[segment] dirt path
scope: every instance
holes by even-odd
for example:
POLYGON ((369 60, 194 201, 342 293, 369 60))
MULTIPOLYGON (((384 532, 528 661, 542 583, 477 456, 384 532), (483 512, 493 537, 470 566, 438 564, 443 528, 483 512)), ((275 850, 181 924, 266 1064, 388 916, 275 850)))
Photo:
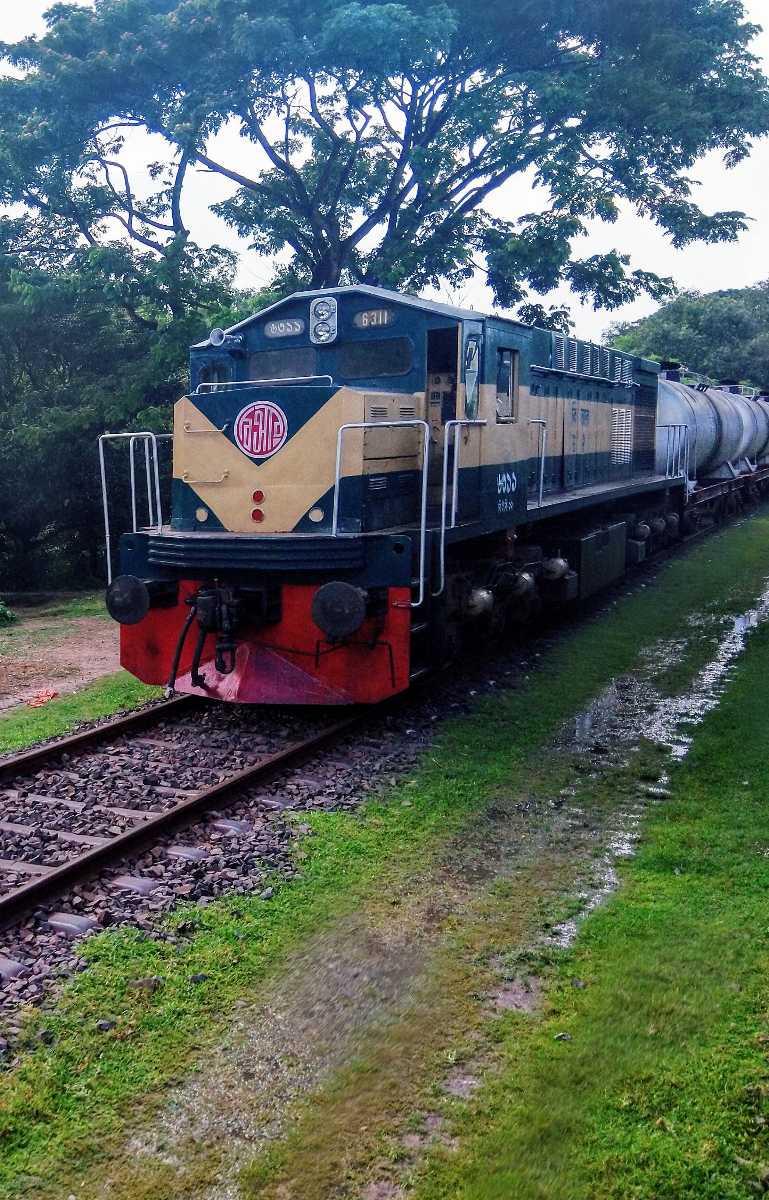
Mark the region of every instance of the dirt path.
POLYGON ((592 909, 614 886, 616 861, 631 852, 644 808, 665 801, 666 764, 686 752, 695 723, 717 702, 749 628, 768 618, 769 593, 740 618, 713 618, 708 632, 716 641, 686 690, 668 696, 657 684, 703 637, 703 622, 693 625, 690 639, 655 644, 639 670, 610 684, 533 766, 527 794, 500 795, 429 872, 370 902, 309 940, 256 1004, 243 1003, 224 1042, 172 1096, 161 1119, 127 1143, 121 1163, 102 1181, 96 1196, 122 1197, 128 1185, 140 1195, 225 1200, 257 1195, 274 1200, 401 1200, 426 1152, 452 1153, 451 1115, 498 1065, 494 1021, 507 1012, 527 1013, 537 1007, 543 966, 576 936, 577 914, 592 909))
POLYGON ((79 615, 79 609, 94 606, 76 601, 71 604, 19 610, 19 620, 12 625, 0 628, 0 711, 28 701, 38 692, 45 689, 61 693, 72 692, 99 677, 117 670, 119 666, 118 629, 105 615, 79 615))

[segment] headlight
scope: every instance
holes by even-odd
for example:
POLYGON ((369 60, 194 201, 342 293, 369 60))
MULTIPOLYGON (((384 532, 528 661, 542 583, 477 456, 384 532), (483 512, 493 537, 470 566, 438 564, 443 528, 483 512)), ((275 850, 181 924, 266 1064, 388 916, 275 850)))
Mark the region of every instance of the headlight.
POLYGON ((334 297, 319 297, 310 303, 310 341, 315 344, 327 344, 334 341, 337 335, 337 303, 334 297))

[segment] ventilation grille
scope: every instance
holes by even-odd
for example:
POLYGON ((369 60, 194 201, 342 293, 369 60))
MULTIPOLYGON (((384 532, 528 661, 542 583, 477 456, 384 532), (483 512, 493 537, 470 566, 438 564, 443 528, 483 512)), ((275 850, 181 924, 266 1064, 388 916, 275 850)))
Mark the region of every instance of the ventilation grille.
POLYGON ((633 361, 631 357, 598 345, 573 338, 554 332, 552 336, 551 353, 551 369, 619 383, 631 384, 633 380, 633 361))
POLYGON ((377 491, 387 489, 387 476, 370 476, 368 482, 368 489, 371 491, 377 491))
POLYGON ((414 419, 416 416, 416 409, 414 405, 406 405, 399 408, 400 419, 414 419))
POLYGON ((656 422, 656 390, 650 387, 641 387, 640 392, 640 404, 635 408, 634 431, 634 467, 639 470, 653 470, 655 458, 656 422))
POLYGON ((612 410, 610 448, 610 461, 613 466, 628 465, 632 463, 633 445, 633 409, 629 407, 622 407, 614 406, 612 410))
POLYGON ((389 415, 389 408, 385 405, 371 405, 369 409, 369 415, 368 419, 373 420, 380 420, 387 419, 389 415))

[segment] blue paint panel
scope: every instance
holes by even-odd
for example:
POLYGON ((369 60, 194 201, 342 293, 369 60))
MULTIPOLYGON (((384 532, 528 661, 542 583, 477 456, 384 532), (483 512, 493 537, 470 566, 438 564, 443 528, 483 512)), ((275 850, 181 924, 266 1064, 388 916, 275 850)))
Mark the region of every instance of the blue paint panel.
MULTIPOLYGON (((280 407, 288 419, 288 441, 313 417, 318 413, 337 391, 337 387, 283 384, 252 388, 232 386, 221 390, 194 394, 191 398, 193 404, 232 444, 236 445, 234 429, 237 416, 247 406, 264 400, 280 407)), ((258 464, 266 459, 244 455, 258 464)))
POLYGON ((193 531, 204 532, 221 531, 225 528, 214 512, 205 505, 195 491, 187 483, 174 477, 171 490, 172 507, 171 528, 176 531, 193 531), (205 507, 209 514, 206 522, 198 522, 195 516, 196 510, 201 507, 205 507))

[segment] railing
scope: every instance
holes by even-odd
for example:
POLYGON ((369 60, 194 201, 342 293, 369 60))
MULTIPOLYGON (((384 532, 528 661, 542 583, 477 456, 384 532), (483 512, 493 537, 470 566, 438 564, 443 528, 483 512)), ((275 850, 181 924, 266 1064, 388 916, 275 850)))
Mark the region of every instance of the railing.
POLYGON ((448 494, 448 469, 449 451, 452 433, 454 433, 454 445, 455 449, 452 473, 452 491, 450 528, 455 528, 457 523, 459 467, 461 444, 457 434, 461 427, 481 427, 487 424, 486 420, 452 419, 445 423, 445 431, 442 476, 441 505, 441 525, 439 549, 439 588, 431 594, 436 597, 441 595, 445 587, 446 505, 448 494))
POLYGON ((538 473, 538 507, 542 508, 544 488, 544 475, 546 456, 548 429, 548 424, 546 420, 542 419, 530 419, 528 423, 539 426, 538 443, 539 470, 538 473))
POLYGON ((665 476, 670 479, 677 478, 689 479, 690 459, 689 450, 689 428, 687 424, 680 424, 673 423, 656 425, 657 430, 667 430, 665 476))
POLYGON ((335 474, 332 515, 331 537, 341 536, 338 529, 343 439, 347 430, 358 429, 405 428, 409 427, 422 429, 423 437, 423 451, 420 518, 419 565, 419 586, 418 599, 410 603, 409 607, 416 608, 421 607, 425 597, 425 568, 427 524, 429 449, 430 428, 426 421, 418 419, 404 420, 351 422, 339 426, 337 436, 335 474))
POLYGON ((235 389, 282 385, 308 384, 312 386, 333 386, 334 381, 331 375, 325 374, 300 377, 290 377, 259 380, 209 382, 199 383, 194 394, 206 393, 219 389, 235 389))
POLYGON ((131 495, 132 530, 135 534, 138 530, 138 513, 135 451, 137 443, 143 442, 147 494, 148 528, 154 528, 160 534, 163 524, 159 466, 158 441, 172 439, 172 434, 158 434, 148 431, 128 433, 105 433, 99 437, 99 458, 106 547, 107 577, 108 584, 112 583, 112 551, 105 453, 105 442, 128 440, 131 495))

